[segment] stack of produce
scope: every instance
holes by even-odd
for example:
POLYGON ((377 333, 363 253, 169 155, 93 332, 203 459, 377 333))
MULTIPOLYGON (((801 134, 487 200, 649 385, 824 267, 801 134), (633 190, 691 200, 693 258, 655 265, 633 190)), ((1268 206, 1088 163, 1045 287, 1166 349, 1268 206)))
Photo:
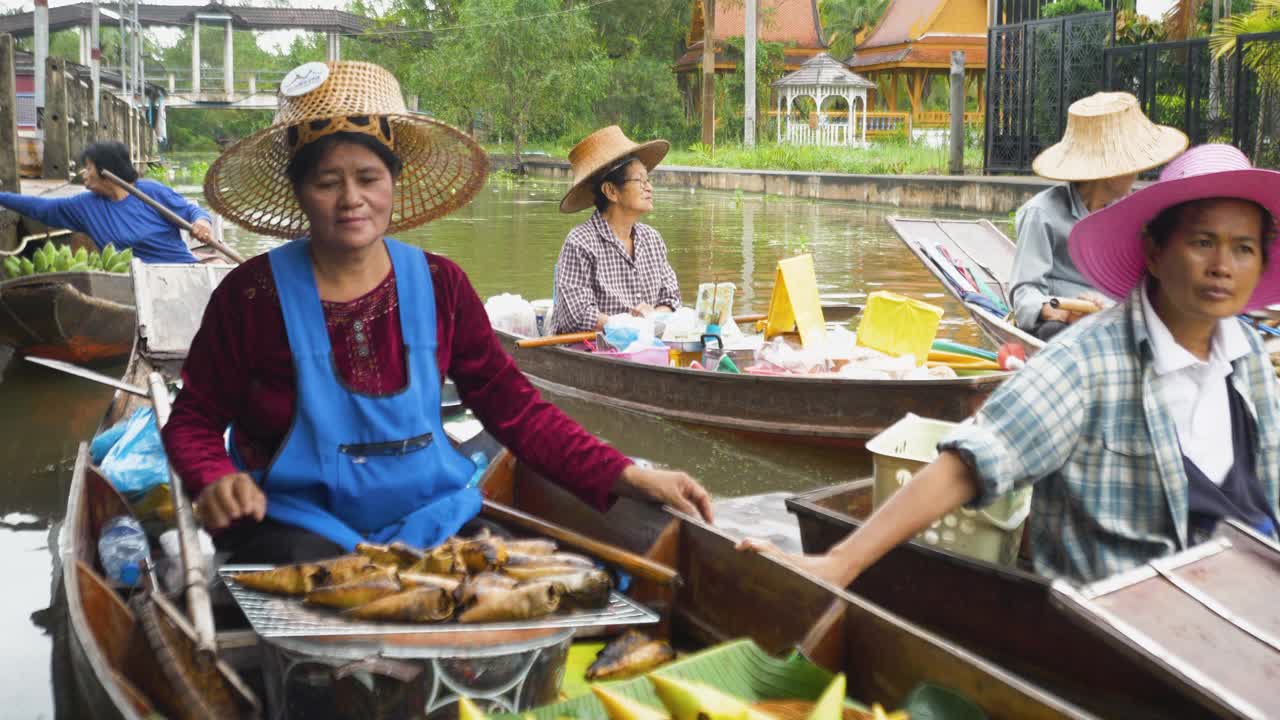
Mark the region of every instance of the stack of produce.
POLYGON ((118 253, 114 246, 109 243, 100 253, 96 251, 90 252, 82 247, 73 253, 68 245, 56 246, 50 240, 29 258, 11 256, 5 259, 3 263, 7 277, 16 278, 45 273, 64 272, 101 271, 115 273, 127 273, 133 256, 130 248, 118 253))
POLYGON ((439 546, 423 551, 398 542, 390 545, 360 544, 355 554, 320 562, 285 566, 263 571, 232 575, 233 582, 251 590, 300 597, 307 606, 335 609, 351 619, 415 623, 435 623, 454 619, 462 623, 527 620, 549 615, 560 609, 606 608, 613 585, 609 573, 596 568, 591 558, 559 552, 554 542, 545 539, 507 540, 483 532, 472 538, 452 538, 439 546))

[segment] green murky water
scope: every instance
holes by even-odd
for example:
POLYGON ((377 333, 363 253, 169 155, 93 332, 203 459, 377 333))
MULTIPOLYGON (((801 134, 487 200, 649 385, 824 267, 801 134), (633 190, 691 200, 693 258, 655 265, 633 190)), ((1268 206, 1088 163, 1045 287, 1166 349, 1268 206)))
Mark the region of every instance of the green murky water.
MULTIPOLYGON (((730 281, 738 284, 737 313, 765 311, 777 261, 803 251, 814 253, 821 293, 830 298, 860 304, 867 291, 890 289, 941 304, 946 310, 940 335, 971 343, 981 342, 975 327, 890 232, 883 219, 892 209, 856 204, 656 188, 655 211, 645 220, 663 233, 686 300, 692 301, 698 282, 730 281)), ((0 476, 0 556, 15 574, 0 620, 5 641, 0 652, 0 704, 11 717, 54 717, 54 702, 48 677, 52 643, 31 615, 48 605, 51 573, 50 526, 61 518, 77 443, 93 433, 112 391, 18 361, 11 364, 0 385, 0 443, 4 460, 0 476)), ((553 397, 572 417, 627 452, 692 472, 720 497, 780 490, 800 490, 851 479, 869 471, 869 461, 846 450, 792 446, 693 427, 569 399, 553 397)), ((567 230, 586 219, 586 213, 568 217, 557 212, 564 185, 538 181, 512 182, 498 176, 467 209, 399 238, 449 256, 463 266, 482 297, 512 291, 530 299, 551 296, 553 266, 567 230)), ((227 228, 226 241, 248 256, 268 249, 277 241, 227 228)))

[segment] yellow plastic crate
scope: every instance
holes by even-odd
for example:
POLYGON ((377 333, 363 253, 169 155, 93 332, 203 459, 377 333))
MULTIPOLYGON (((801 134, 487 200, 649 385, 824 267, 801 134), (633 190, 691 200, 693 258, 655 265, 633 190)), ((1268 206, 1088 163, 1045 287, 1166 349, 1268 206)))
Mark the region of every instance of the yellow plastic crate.
POLYGON ((943 309, 928 303, 887 291, 876 291, 869 295, 857 329, 857 344, 897 357, 909 354, 914 356, 917 366, 924 365, 937 332, 943 309))
MULTIPOLYGON (((1020 546, 1023 525, 1030 511, 1032 488, 1028 486, 1002 496, 990 505, 976 510, 962 507, 946 515, 917 535, 915 539, 924 544, 985 561, 1007 565, 1015 564, 1020 546)), ((956 423, 929 419, 909 414, 867 442, 866 448, 873 455, 874 473, 873 506, 877 509, 913 477, 915 473, 937 457, 937 444, 956 427, 956 423)))

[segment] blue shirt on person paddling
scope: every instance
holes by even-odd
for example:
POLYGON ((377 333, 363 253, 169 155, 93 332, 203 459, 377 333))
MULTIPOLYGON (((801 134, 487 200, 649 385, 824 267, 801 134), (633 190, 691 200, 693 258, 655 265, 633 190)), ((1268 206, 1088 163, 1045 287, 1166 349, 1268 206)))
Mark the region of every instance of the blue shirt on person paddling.
MULTIPOLYGON (((187 247, 178 229, 147 204, 132 195, 116 200, 91 192, 84 192, 70 197, 44 198, 0 191, 0 204, 52 227, 64 228, 88 234, 100 250, 110 243, 120 250, 131 247, 135 257, 147 263, 195 263, 196 259, 187 247)), ((210 220, 208 213, 170 188, 156 181, 140 179, 135 184, 137 188, 187 221, 210 220)))

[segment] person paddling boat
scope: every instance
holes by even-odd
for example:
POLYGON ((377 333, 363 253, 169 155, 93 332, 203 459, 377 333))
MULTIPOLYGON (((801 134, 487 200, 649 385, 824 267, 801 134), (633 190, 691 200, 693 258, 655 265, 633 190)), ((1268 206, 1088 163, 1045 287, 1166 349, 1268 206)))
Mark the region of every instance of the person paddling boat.
POLYGON ((590 434, 539 395, 500 346, 466 274, 452 261, 386 237, 447 214, 469 202, 482 186, 489 161, 471 138, 449 126, 407 111, 396 79, 382 67, 359 61, 303 64, 281 82, 281 106, 272 126, 237 143, 214 162, 204 188, 212 207, 248 229, 292 240, 232 271, 213 293, 183 369, 184 385, 163 435, 169 459, 196 499, 202 520, 234 562, 298 562, 338 555, 362 541, 402 541, 417 547, 435 546, 477 516, 483 499, 471 480, 477 468, 453 448, 442 429, 439 396, 443 377, 452 377, 463 400, 505 446, 597 509, 606 509, 616 493, 655 500, 710 519, 710 496, 687 474, 640 467, 590 434))
MULTIPOLYGON (((1259 339, 1236 315, 1280 301, 1280 267, 1274 262, 1276 218, 1280 210, 1280 172, 1252 168, 1242 152, 1228 145, 1205 145, 1188 151, 1165 167, 1158 182, 1079 222, 1070 236, 1071 255, 1088 281, 1121 303, 1076 324, 1035 355, 984 404, 972 424, 961 426, 939 444, 940 457, 920 471, 858 530, 822 555, 792 557, 791 562, 843 587, 886 552, 961 505, 980 506, 1017 487, 1036 482, 1030 521, 1031 553, 1038 574, 1087 584, 1183 549, 1204 538, 1222 518, 1235 518, 1275 538, 1280 469, 1280 439, 1273 430, 1280 421, 1280 396, 1271 362, 1259 339)), ((742 542, 741 549, 777 553, 770 543, 753 539, 742 542)))

